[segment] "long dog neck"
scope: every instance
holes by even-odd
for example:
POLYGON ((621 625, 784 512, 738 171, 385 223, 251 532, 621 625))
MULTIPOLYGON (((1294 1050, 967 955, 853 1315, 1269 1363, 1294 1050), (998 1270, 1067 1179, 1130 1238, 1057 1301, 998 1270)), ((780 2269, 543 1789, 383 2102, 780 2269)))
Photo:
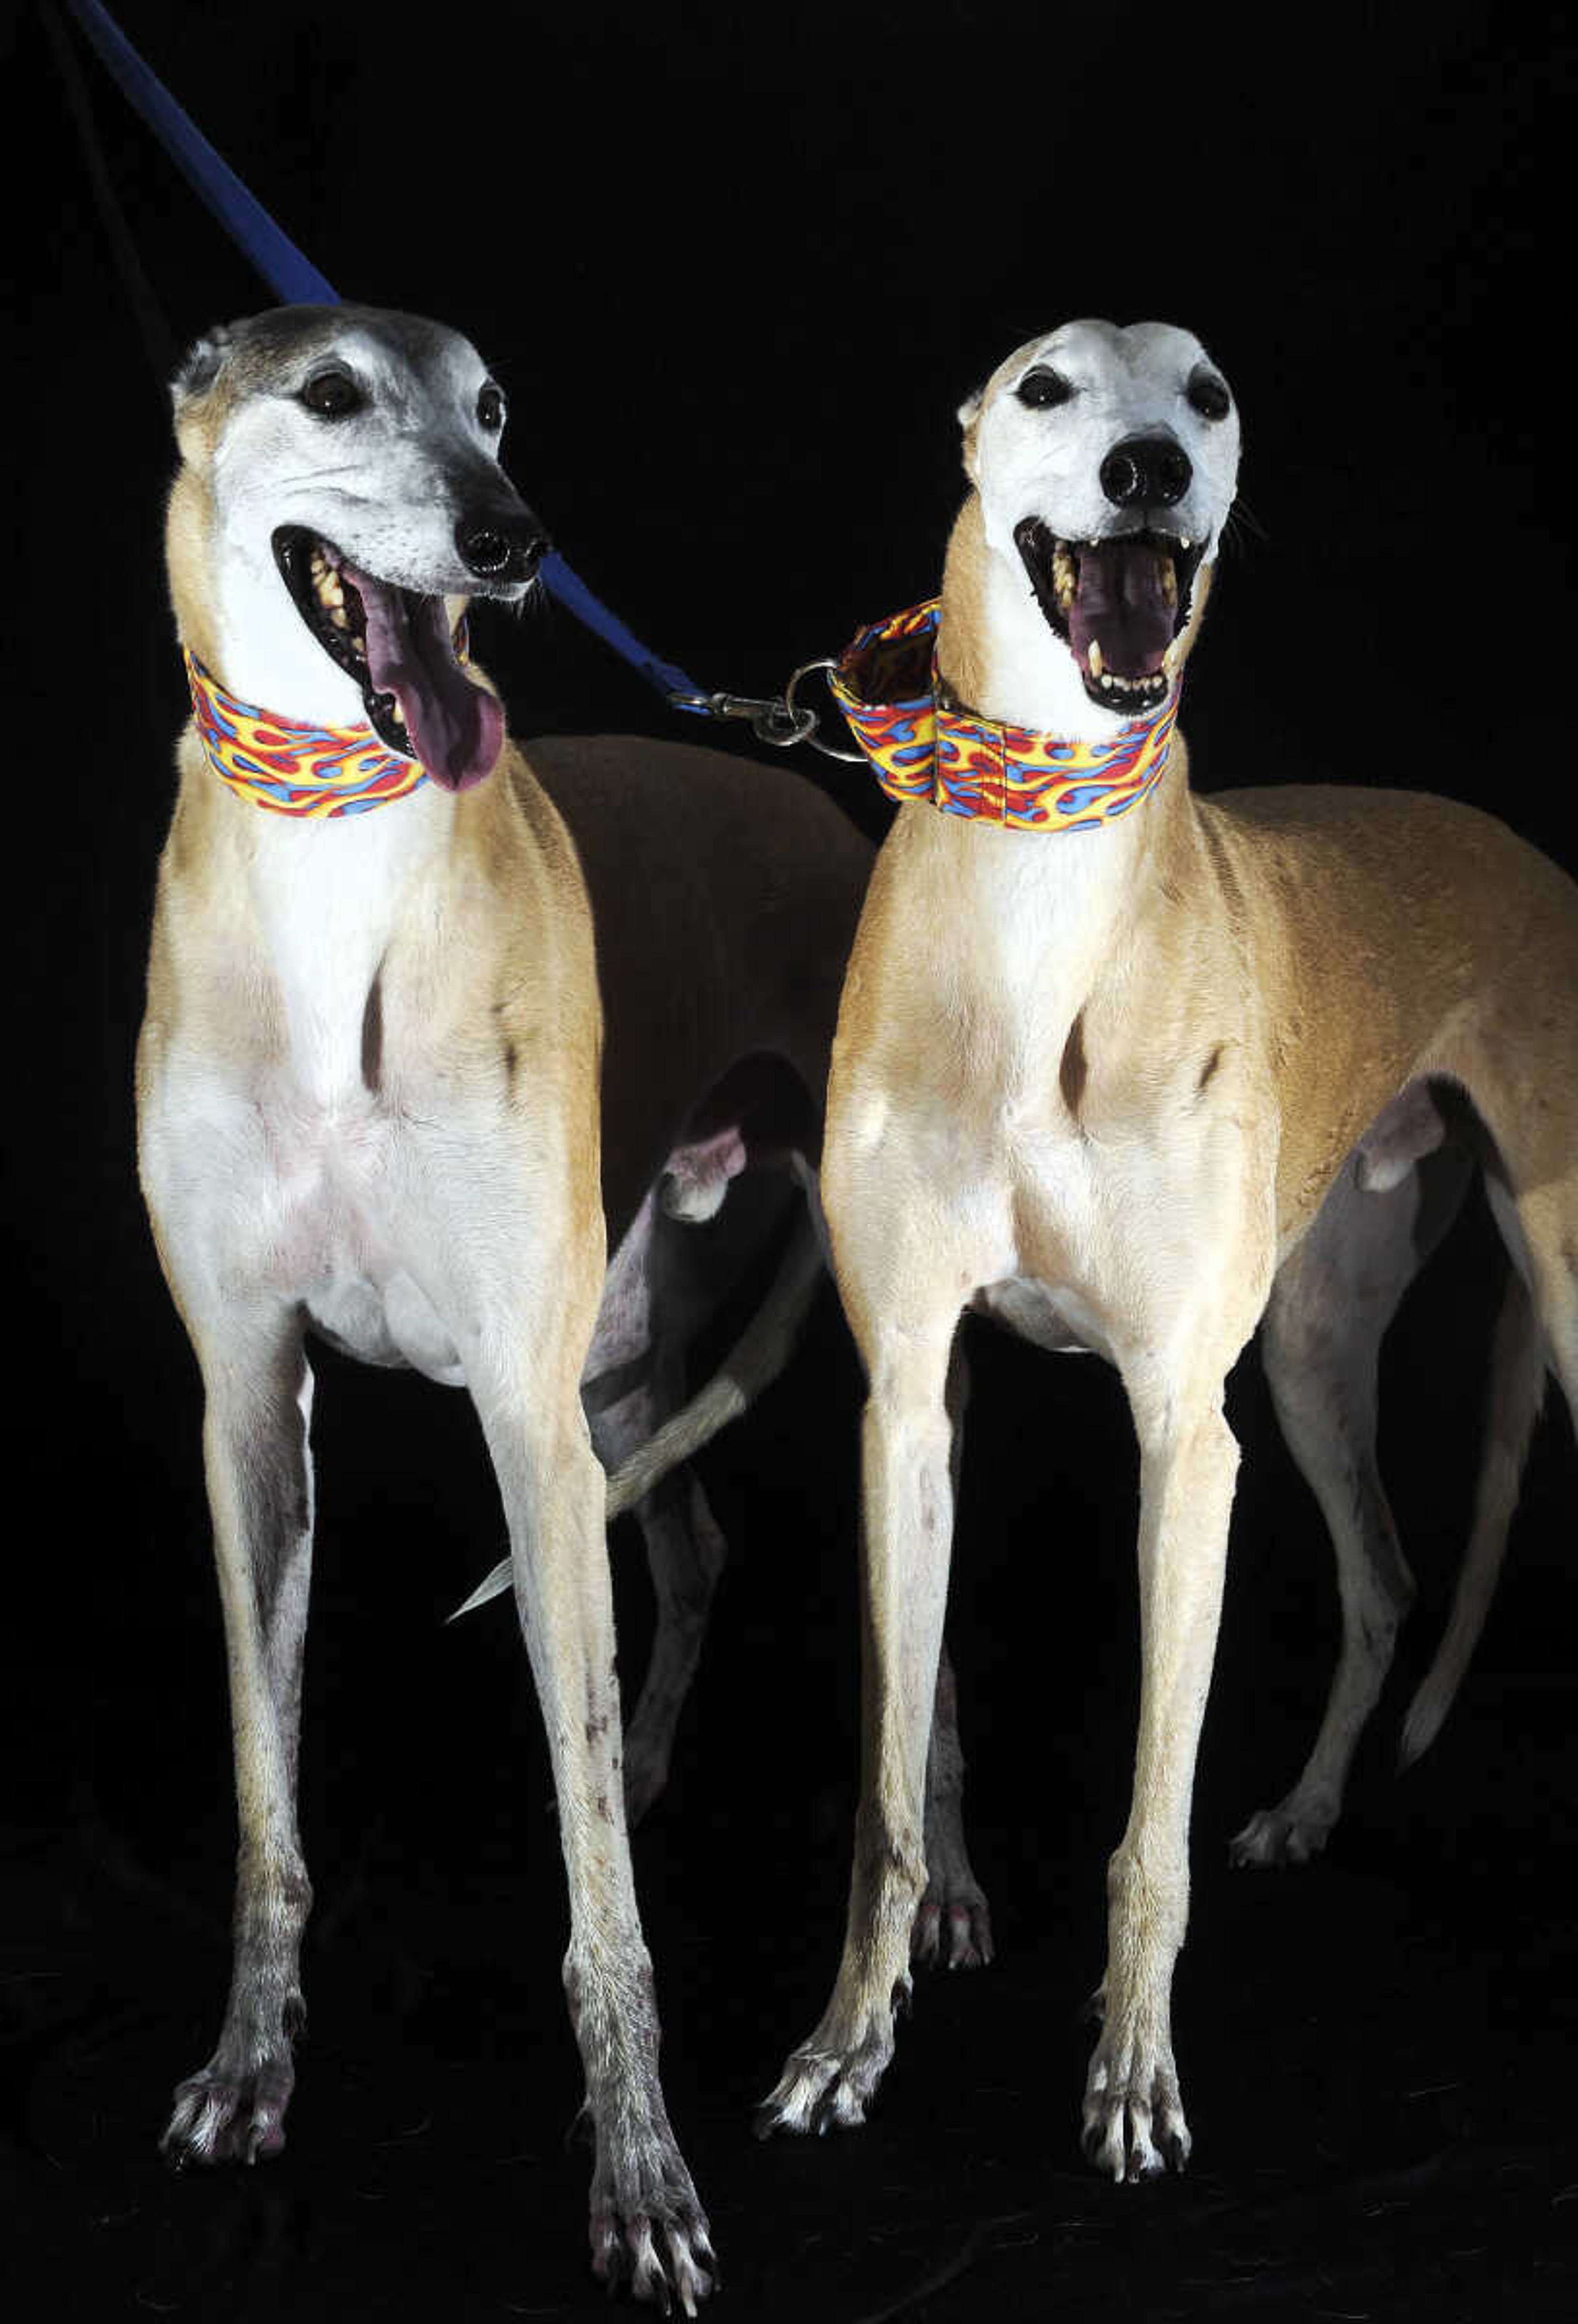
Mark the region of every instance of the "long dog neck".
MULTIPOLYGON (((232 794, 214 773, 190 725, 179 749, 180 789, 165 873, 167 890, 179 886, 182 930, 214 967, 222 959, 252 988, 263 1045, 287 1053, 304 1093, 326 1102, 365 1078, 370 997, 401 928, 420 926, 426 942, 464 944, 460 911, 445 912, 445 899, 506 839, 503 824, 518 815, 506 753, 489 779, 459 798, 431 781, 372 815, 309 822, 264 811, 232 794)), ((266 710, 317 724, 351 727, 366 723, 359 690, 308 635, 274 569, 222 538, 202 481, 185 469, 176 482, 167 523, 169 573, 179 637, 226 689, 266 710)))
MULTIPOLYGON (((1157 788, 1126 816, 1085 835, 1021 833, 959 820, 915 807, 900 816, 907 844, 946 858, 946 878, 972 945, 986 954, 991 977, 1030 1026, 1070 1019, 1103 965, 1122 954, 1124 925, 1158 878, 1193 850, 1197 830, 1181 735, 1175 735, 1170 765, 1157 788)), ((945 565, 938 646, 939 675, 959 704, 987 717, 1071 740, 1110 742, 1125 722, 1089 700, 1069 652, 1050 633, 1024 579, 987 543, 979 501, 972 493, 955 524, 945 565)), ((1205 597, 1203 571, 1183 649, 1192 643, 1205 597)))

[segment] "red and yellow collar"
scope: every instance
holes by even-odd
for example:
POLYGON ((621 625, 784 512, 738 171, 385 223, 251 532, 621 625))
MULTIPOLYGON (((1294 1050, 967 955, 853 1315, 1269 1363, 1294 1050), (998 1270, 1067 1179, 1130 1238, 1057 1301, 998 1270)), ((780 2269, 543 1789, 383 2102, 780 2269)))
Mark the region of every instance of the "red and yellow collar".
MULTIPOLYGON (((420 761, 390 750, 370 724, 338 730, 296 721, 242 702, 225 691, 188 650, 183 649, 197 733, 209 764, 233 791, 268 811, 300 818, 326 819, 362 814, 407 796, 428 779, 420 761)), ((467 658, 463 620, 454 635, 457 656, 467 658)))
POLYGON ((943 813, 1024 830, 1078 832, 1096 828, 1125 812, 1156 786, 1167 765, 1179 702, 1177 687, 1160 712, 1127 723, 1110 743, 1067 741, 950 706, 940 693, 934 656, 940 601, 934 599, 860 630, 831 674, 830 687, 884 792, 897 801, 928 800, 943 813))

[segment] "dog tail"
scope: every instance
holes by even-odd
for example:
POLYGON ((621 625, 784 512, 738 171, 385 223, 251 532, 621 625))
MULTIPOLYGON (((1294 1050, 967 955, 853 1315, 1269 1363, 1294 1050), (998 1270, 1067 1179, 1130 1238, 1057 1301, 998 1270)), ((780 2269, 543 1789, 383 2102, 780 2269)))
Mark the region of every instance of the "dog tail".
MULTIPOLYGON (((606 1512, 609 1523, 646 1497, 666 1475, 746 1410, 783 1370, 792 1351, 824 1269, 824 1256, 812 1197, 802 1206, 768 1292, 718 1370, 690 1401, 662 1424, 608 1480, 606 1512)), ((512 1564, 508 1557, 498 1564, 447 1619, 453 1622, 512 1587, 512 1564)))
POLYGON ((691 1401, 665 1421, 610 1478, 607 1511, 610 1519, 638 1502, 670 1471, 744 1411, 781 1372, 791 1354, 823 1271, 824 1259, 818 1229, 808 1203, 801 1210, 768 1293, 722 1364, 691 1401))
POLYGON ((1411 1766, 1437 1737, 1475 1649, 1499 1580, 1529 1439, 1543 1397, 1546 1370, 1543 1339, 1529 1292, 1516 1267, 1509 1268, 1508 1284, 1493 1333, 1485 1436, 1470 1541, 1459 1574, 1448 1625, 1430 1669, 1416 1692, 1404 1722, 1399 1750, 1399 1770, 1411 1766))

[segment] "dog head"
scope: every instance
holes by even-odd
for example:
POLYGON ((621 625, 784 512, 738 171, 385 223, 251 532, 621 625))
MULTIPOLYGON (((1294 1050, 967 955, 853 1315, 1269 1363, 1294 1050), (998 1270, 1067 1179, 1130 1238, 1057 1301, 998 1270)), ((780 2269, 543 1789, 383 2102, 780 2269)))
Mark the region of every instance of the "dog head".
POLYGON ((1165 700, 1191 644, 1235 487, 1241 438, 1236 407, 1222 374, 1192 334, 1168 325, 1084 320, 1069 324, 1017 349, 961 409, 967 470, 976 489, 986 556, 998 588, 1039 610, 1042 641, 1068 658, 1066 696, 1077 678, 1089 701, 1125 717, 1151 712, 1165 700))
POLYGON ((543 529, 504 474, 497 456, 505 418, 504 396, 473 347, 457 333, 424 319, 357 306, 295 306, 272 310, 213 332, 192 347, 171 387, 182 466, 171 498, 170 540, 172 588, 181 632, 233 691, 286 715, 341 727, 367 719, 389 747, 416 759, 446 788, 463 789, 490 772, 503 739, 497 699, 466 676, 453 650, 453 624, 467 596, 519 602, 548 547, 543 529))

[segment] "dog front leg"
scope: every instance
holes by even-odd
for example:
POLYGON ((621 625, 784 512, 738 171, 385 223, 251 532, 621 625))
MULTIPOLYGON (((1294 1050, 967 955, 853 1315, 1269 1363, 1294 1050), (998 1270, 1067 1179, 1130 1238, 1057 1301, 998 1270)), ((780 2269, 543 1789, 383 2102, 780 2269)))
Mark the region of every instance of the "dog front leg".
POLYGON ((638 1916, 621 1784, 621 1733, 610 1573, 604 1530, 604 1475, 592 1451, 571 1366, 556 1397, 538 1398, 528 1381, 478 1398, 509 1519, 518 1609, 547 1733, 569 1892, 571 1932, 563 1975, 585 2076, 585 2107, 596 2148, 590 2208, 593 2271, 667 2310, 671 2292, 689 2315, 711 2287, 714 2263, 706 2220, 666 2116, 657 2070, 658 2024, 651 1966, 638 1916))
POLYGON ((846 1937, 833 1996, 815 2032, 794 2052, 758 2114, 758 2130, 809 2131, 858 2125, 894 2051, 894 2006, 910 1993, 910 1945, 916 1908, 928 1883, 923 1825, 925 1772, 942 1632, 951 1536, 950 1421, 943 1396, 956 1309, 930 1316, 927 1329, 885 1336, 871 1370, 871 1390, 863 1424, 863 1701, 862 1774, 846 1937))
MULTIPOLYGON (((950 1970, 989 1965, 994 1956, 988 1903, 969 1863, 963 1818, 965 1762, 959 1731, 957 1683, 945 1636, 940 1645, 926 1776, 925 1836, 928 1883, 911 1935, 914 1960, 930 1964, 942 1960, 944 1929, 950 1970)), ((968 1370, 960 1337, 954 1339, 945 1397, 951 1425, 950 1476, 954 1505, 958 1505, 965 1414, 968 1394, 968 1370)))
POLYGON ((228 1660, 239 1826, 232 1984, 219 2043, 206 2066, 180 2084, 161 2148, 175 2165, 271 2157, 284 2145, 283 2121, 294 2083, 292 2044, 306 2018, 299 1984, 299 1943, 311 1896, 297 1831, 295 1793, 301 1668, 310 1575, 312 1493, 308 1436, 312 1382, 296 1312, 271 1307, 246 1317, 226 1314, 221 1334, 198 1336, 206 1396, 204 1452, 228 1660))
POLYGON ((1191 2145, 1179 2096, 1170 2032, 1170 1979, 1187 1921, 1188 1818, 1196 1757, 1218 1626, 1237 1448, 1216 1402, 1174 1415, 1165 1403, 1153 1420, 1135 1400, 1142 1450, 1142 1517, 1139 1560, 1142 1675, 1133 1794, 1128 1825, 1108 1868, 1109 1952, 1100 1998, 1105 2021, 1090 2065, 1084 2104, 1084 2150, 1112 2178, 1137 2180, 1161 2169, 1164 2158, 1181 2169, 1191 2145))

